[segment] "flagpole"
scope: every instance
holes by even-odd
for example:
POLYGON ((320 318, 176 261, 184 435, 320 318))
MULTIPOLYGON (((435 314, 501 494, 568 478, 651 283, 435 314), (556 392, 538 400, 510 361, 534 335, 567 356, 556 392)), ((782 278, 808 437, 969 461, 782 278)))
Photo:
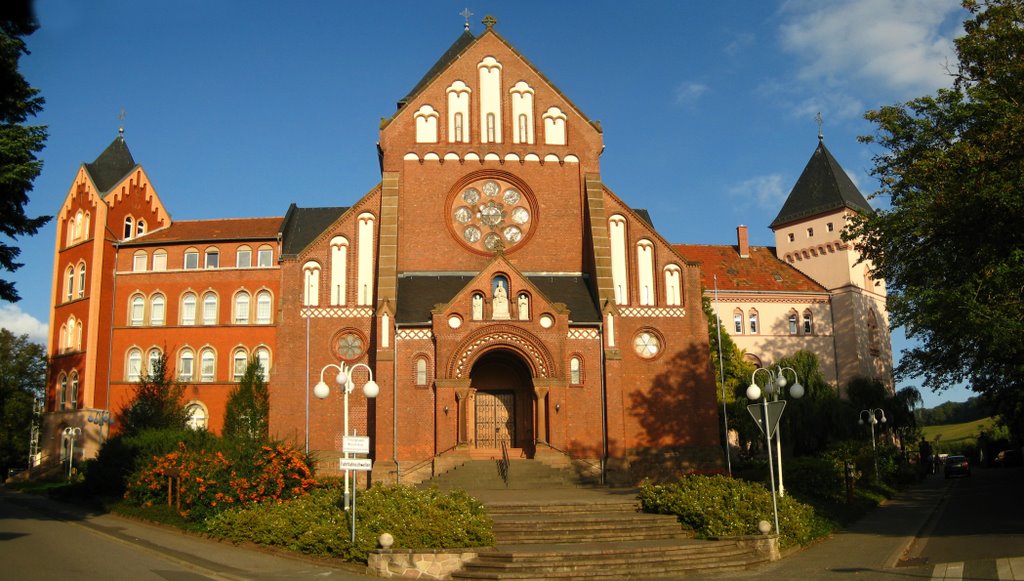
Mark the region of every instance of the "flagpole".
POLYGON ((727 413, 727 405, 725 384, 723 354, 721 336, 721 320, 719 314, 718 292, 717 281, 717 274, 713 275, 715 295, 715 308, 716 326, 718 349, 718 354, 720 369, 720 377, 722 393, 722 398, 724 429, 725 436, 724 441, 727 461, 728 473, 730 477, 732 476, 731 467, 731 456, 729 438, 729 427, 727 413))

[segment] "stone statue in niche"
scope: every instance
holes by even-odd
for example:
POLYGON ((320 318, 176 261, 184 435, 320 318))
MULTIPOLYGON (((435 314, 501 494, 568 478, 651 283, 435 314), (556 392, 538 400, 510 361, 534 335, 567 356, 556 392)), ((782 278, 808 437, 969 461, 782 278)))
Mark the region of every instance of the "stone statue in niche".
POLYGON ((483 299, 482 295, 478 294, 474 294, 472 298, 472 320, 483 320, 483 299))
POLYGON ((529 300, 527 295, 524 293, 518 296, 517 314, 519 320, 529 320, 529 300))
POLYGON ((506 320, 510 319, 510 315, 509 304, 507 295, 507 291, 504 286, 504 281, 499 280, 495 289, 492 304, 492 319, 499 320, 506 320))

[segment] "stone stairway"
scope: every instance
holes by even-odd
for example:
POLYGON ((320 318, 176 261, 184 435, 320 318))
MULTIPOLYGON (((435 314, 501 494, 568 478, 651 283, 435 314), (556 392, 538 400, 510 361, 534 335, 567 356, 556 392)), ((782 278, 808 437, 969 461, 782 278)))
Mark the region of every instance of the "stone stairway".
POLYGON ((585 486, 570 471, 527 460, 512 460, 507 485, 498 475, 497 464, 491 460, 470 461, 422 485, 450 489, 462 489, 483 502, 492 518, 496 542, 494 549, 482 551, 477 558, 452 575, 452 579, 471 580, 515 579, 644 579, 675 578, 699 571, 744 569, 768 562, 770 557, 741 541, 709 541, 692 539, 673 516, 640 513, 635 490, 585 486))

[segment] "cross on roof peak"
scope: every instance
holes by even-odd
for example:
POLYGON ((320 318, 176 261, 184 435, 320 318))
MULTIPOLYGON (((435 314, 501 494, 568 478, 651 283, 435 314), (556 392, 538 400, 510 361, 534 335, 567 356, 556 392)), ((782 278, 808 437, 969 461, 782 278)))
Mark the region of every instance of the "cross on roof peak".
POLYGON ((486 27, 488 29, 492 29, 497 23, 497 19, 491 15, 486 15, 482 21, 482 22, 486 27))

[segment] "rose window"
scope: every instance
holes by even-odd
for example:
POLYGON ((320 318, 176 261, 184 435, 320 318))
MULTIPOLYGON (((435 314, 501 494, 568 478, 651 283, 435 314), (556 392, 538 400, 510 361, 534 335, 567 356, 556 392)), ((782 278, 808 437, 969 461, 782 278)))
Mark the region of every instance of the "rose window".
POLYGON ((462 243, 479 252, 495 252, 501 249, 511 249, 525 240, 535 220, 532 199, 517 186, 496 178, 486 178, 470 182, 454 193, 449 204, 451 225, 454 234, 462 243))

